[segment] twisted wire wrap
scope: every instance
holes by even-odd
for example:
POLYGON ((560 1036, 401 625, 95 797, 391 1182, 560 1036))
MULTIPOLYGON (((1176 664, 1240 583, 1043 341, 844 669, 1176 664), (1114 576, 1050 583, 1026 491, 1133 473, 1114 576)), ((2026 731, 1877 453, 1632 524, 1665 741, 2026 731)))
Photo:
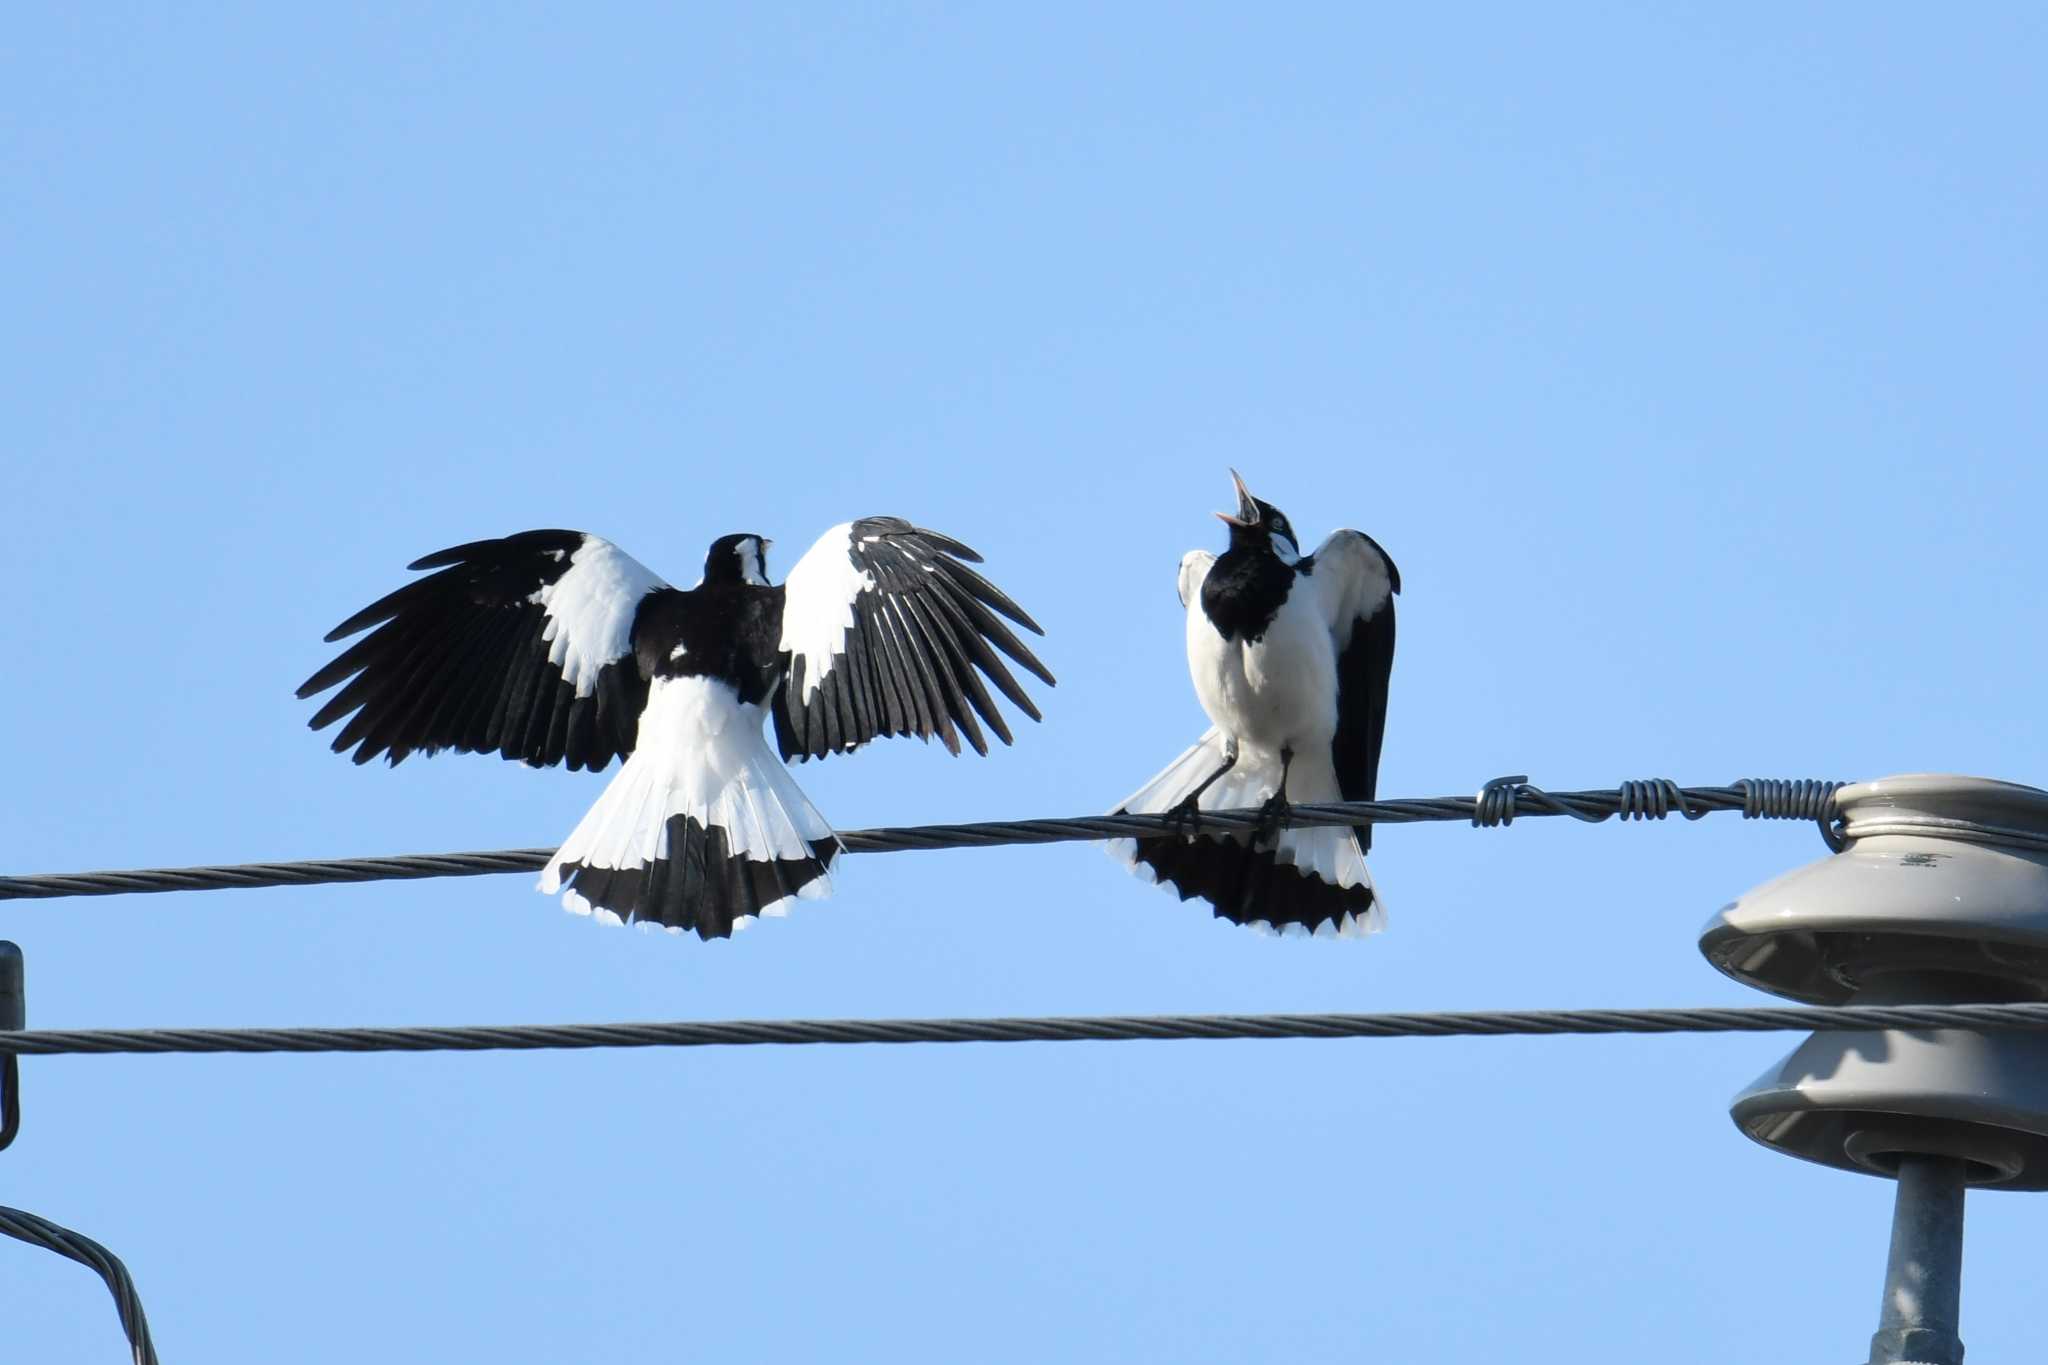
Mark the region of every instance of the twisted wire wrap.
POLYGON ((1846 783, 1817 780, 1745 779, 1735 784, 1743 793, 1742 810, 1745 818, 1814 820, 1830 850, 1839 853, 1847 844, 1836 809, 1836 795, 1846 783))
POLYGON ((1545 1010, 1407 1013, 744 1020, 465 1027, 112 1030, 37 1030, 0 1034, 0 1050, 27 1055, 334 1053, 480 1051, 711 1046, 1282 1039, 1863 1031, 1893 1029, 2048 1030, 2048 1003, 1954 1005, 1545 1010))
POLYGON ((1722 792, 1740 792, 1745 783, 1722 789, 1686 789, 1665 778, 1625 781, 1611 792, 1550 793, 1529 784, 1526 775, 1499 777, 1485 784, 1474 799, 1471 819, 1475 827, 1509 826, 1518 815, 1565 815, 1586 823, 1599 823, 1617 815, 1623 821, 1662 819, 1675 810, 1691 822, 1714 810, 1735 808, 1719 801, 1722 792))
POLYGON ((1518 812, 1518 796, 1524 789, 1532 792, 1526 774, 1495 778, 1485 783, 1475 797, 1471 821, 1474 828, 1490 828, 1511 825, 1518 812))
POLYGON ((1696 809, 1687 799, 1683 790, 1668 778, 1622 782, 1620 789, 1622 807, 1618 813, 1622 820, 1663 820, 1674 808, 1689 821, 1697 821, 1709 812, 1703 808, 1696 809))
POLYGON ((119 1258, 99 1243, 29 1212, 0 1206, 0 1233, 51 1251, 90 1267, 102 1277, 113 1297, 131 1348, 133 1365, 156 1365, 158 1360, 140 1298, 128 1270, 119 1258))
MULTIPOLYGON (((1693 821, 1712 811, 1739 810, 1748 818, 1815 819, 1832 847, 1840 849, 1839 834, 1829 827, 1837 782, 1748 780, 1720 787, 1681 787, 1665 778, 1626 782, 1620 788, 1553 793, 1531 785, 1523 775, 1489 781, 1476 796, 1305 804, 1291 806, 1286 823, 1299 827, 1468 820, 1477 827, 1509 826, 1519 816, 1566 816, 1591 824, 1619 815, 1625 820, 1661 819, 1674 809, 1693 821)), ((397 880, 539 871, 554 853, 549 847, 508 850, 46 874, 0 877, 0 900, 33 899, 397 880)), ((1136 838, 1174 832, 1164 816, 1121 814, 842 831, 839 837, 848 853, 871 853, 1136 838)), ((1204 827, 1220 831, 1254 830, 1263 818, 1257 809, 1201 812, 1204 827)))

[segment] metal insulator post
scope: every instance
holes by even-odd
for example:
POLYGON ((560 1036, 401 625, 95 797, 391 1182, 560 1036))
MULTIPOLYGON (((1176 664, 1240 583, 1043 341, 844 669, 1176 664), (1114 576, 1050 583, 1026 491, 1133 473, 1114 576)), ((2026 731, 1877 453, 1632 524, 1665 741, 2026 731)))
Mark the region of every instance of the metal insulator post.
POLYGON ((1961 1365, 1965 1350, 1958 1333, 1967 1163, 1959 1158, 1904 1154, 1899 1160, 1896 1203, 1879 1329, 1872 1338, 1869 1365, 1915 1362, 1921 1365, 1961 1365))
MULTIPOLYGON (((1916 773, 1850 785, 1826 798, 1840 822, 1834 855, 1780 877, 1722 907, 1702 935, 1701 949, 1719 970, 1758 989, 1825 1006, 2038 1005, 2048 1001, 2048 790, 1971 777, 1916 773)), ((1965 1190, 2048 1191, 2048 1033, 1937 1027, 1816 1034, 1736 1096, 1730 1113, 1746 1136, 1791 1156, 1898 1182, 1880 1329, 1871 1338, 1869 1365, 1962 1365, 1959 1313, 1965 1190)))

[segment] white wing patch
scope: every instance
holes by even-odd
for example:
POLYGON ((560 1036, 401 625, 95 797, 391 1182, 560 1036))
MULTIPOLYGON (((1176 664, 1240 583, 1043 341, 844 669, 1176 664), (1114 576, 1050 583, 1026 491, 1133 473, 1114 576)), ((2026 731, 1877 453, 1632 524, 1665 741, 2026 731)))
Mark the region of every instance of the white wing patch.
POLYGON ((753 586, 771 586, 765 571, 766 552, 772 542, 748 535, 738 542, 735 550, 740 566, 742 581, 753 586))
POLYGON ((1315 553, 1312 579, 1324 619, 1329 625, 1339 653, 1348 646, 1355 624, 1379 611, 1392 596, 1392 584, 1386 560, 1364 536, 1353 530, 1339 530, 1329 535, 1315 553))
POLYGON ((1184 555, 1180 565, 1178 577, 1178 592, 1183 608, 1189 607, 1199 595, 1216 558, 1212 552, 1201 550, 1193 550, 1184 555))
POLYGON ((545 607, 547 622, 542 638, 550 643, 549 661, 561 670, 579 698, 593 695, 600 670, 628 652, 632 624, 640 600, 664 581, 606 540, 587 534, 561 577, 529 598, 545 607))
POLYGON ((851 558, 852 528, 850 521, 828 529, 793 567, 786 580, 780 649, 804 661, 801 700, 806 705, 844 651, 847 634, 854 626, 854 604, 860 594, 874 590, 876 581, 871 573, 857 567, 851 558))

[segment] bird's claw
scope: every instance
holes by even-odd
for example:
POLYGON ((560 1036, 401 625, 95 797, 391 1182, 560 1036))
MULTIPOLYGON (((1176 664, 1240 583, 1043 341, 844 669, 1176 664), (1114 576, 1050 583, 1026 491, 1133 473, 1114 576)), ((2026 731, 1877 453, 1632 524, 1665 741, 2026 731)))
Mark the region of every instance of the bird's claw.
POLYGON ((1286 827, 1291 816, 1292 806, 1283 791, 1278 791, 1259 807, 1257 819, 1253 832, 1253 844, 1276 842, 1280 833, 1286 827))
POLYGON ((1190 796, 1177 803, 1162 814, 1168 833, 1177 838, 1194 839, 1201 825, 1201 815, 1197 797, 1190 796))

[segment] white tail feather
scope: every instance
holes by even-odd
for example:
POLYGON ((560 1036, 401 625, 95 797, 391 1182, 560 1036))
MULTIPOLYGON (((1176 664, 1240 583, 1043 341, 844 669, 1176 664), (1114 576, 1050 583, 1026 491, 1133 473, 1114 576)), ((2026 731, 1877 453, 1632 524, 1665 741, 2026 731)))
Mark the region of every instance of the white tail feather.
MULTIPOLYGON (((669 821, 685 815, 707 830, 721 831, 730 855, 765 861, 813 859, 817 842, 835 838, 830 827, 762 738, 760 707, 740 704, 726 685, 697 678, 655 680, 633 752, 543 871, 537 888, 546 895, 562 892, 565 908, 617 923, 619 914, 591 904, 572 886, 564 892, 564 869, 570 865, 612 869, 647 867, 669 856, 669 821)), ((817 899, 829 894, 829 877, 818 875, 801 883, 794 896, 817 899)), ((760 906, 763 915, 786 914, 790 896, 760 906)), ((735 927, 753 918, 741 915, 735 927)))
MULTIPOLYGON (((1285 828, 1278 837, 1274 857, 1336 886, 1374 888, 1373 880, 1349 826, 1285 828)), ((1136 814, 1162 814, 1176 806, 1223 765, 1224 751, 1221 733, 1213 726, 1193 745, 1118 806, 1119 810, 1136 814)), ((1282 771, 1278 756, 1243 745, 1237 763, 1202 792, 1196 806, 1202 811, 1258 808, 1277 791, 1282 771)), ((1302 804, 1341 800, 1327 763, 1312 764, 1297 758, 1289 774, 1289 799, 1302 804)), ((1313 932, 1316 937, 1359 937, 1384 930, 1387 914, 1375 887, 1371 907, 1361 916, 1347 914, 1339 921, 1324 920, 1313 932)), ((1141 876, 1157 879, 1139 858, 1135 840, 1108 840, 1106 850, 1141 876)), ((1309 934, 1306 927, 1291 923, 1280 932, 1289 937, 1309 934)), ((1249 927, 1269 933, 1275 932, 1269 923, 1257 920, 1249 927)), ((1248 834, 1206 836, 1245 842, 1248 834)))

